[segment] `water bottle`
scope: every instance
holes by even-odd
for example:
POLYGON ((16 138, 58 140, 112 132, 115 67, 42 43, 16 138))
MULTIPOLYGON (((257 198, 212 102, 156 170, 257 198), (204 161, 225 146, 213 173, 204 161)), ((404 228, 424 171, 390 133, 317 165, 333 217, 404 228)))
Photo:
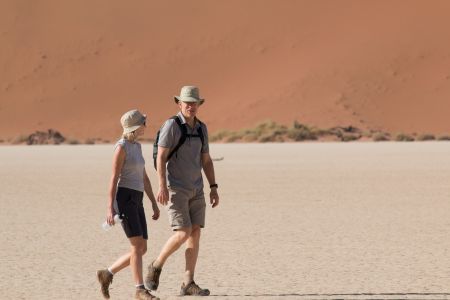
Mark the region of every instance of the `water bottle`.
MULTIPOLYGON (((102 227, 105 231, 109 231, 112 227, 114 225, 109 225, 106 220, 102 225, 102 227)), ((114 220, 115 224, 121 223, 122 221, 122 219, 119 214, 115 214, 117 215, 114 215, 114 220)))

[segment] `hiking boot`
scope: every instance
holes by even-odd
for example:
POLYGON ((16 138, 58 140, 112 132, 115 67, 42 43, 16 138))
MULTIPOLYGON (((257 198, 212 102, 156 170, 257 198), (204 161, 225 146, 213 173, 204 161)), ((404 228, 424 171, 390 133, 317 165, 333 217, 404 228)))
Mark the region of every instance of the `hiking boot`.
POLYGON ((145 289, 137 289, 135 295, 135 299, 142 300, 159 300, 161 299, 151 294, 149 290, 145 289))
POLYGON ((193 280, 192 282, 187 285, 186 285, 183 283, 181 287, 181 290, 180 295, 183 296, 187 295, 196 296, 208 296, 210 295, 210 291, 207 289, 203 289, 198 286, 193 280))
POLYGON ((113 275, 107 270, 98 270, 97 273, 97 278, 101 286, 101 290, 102 294, 105 299, 109 299, 110 298, 109 289, 109 285, 112 283, 113 279, 113 275))
POLYGON ((157 268, 153 266, 154 264, 154 260, 148 267, 148 273, 145 279, 145 283, 148 289, 156 291, 159 285, 159 278, 162 270, 161 268, 157 268))

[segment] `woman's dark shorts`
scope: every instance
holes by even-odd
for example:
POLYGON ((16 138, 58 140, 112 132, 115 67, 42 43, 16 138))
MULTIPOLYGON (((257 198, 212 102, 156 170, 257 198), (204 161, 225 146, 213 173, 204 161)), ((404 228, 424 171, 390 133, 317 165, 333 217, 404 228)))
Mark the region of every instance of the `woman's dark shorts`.
POLYGON ((122 226, 128 238, 134 237, 141 236, 145 239, 148 239, 147 227, 143 204, 143 192, 127 188, 122 187, 118 187, 116 197, 119 211, 123 219, 122 226))

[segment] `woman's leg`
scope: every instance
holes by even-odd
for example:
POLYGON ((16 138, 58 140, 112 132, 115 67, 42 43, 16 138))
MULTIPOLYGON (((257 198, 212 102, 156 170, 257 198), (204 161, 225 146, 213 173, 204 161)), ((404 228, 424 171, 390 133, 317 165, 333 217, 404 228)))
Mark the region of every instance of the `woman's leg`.
POLYGON ((114 274, 115 274, 125 268, 130 265, 130 262, 131 252, 128 252, 117 259, 109 268, 110 271, 114 274))
POLYGON ((131 244, 130 259, 129 261, 133 277, 136 285, 143 285, 142 264, 142 257, 145 253, 147 249, 147 241, 141 236, 137 237, 133 237, 129 238, 131 244))

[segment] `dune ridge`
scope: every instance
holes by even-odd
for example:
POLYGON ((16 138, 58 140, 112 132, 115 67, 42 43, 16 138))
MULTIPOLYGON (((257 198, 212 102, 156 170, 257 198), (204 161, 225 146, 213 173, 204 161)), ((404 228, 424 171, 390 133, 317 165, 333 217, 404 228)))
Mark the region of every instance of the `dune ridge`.
POLYGON ((339 126, 353 126, 366 130, 378 130, 387 132, 449 134, 450 130, 447 114, 450 107, 450 58, 449 17, 450 1, 341 1, 247 0, 182 2, 170 0, 162 2, 138 0, 131 4, 116 0, 61 2, 50 0, 35 2, 23 0, 4 0, 0 5, 0 137, 5 140, 21 135, 52 128, 71 138, 81 139, 92 138, 114 139, 120 135, 119 116, 128 109, 138 108, 149 115, 149 136, 153 135, 164 120, 177 111, 172 98, 183 84, 197 84, 207 101, 198 116, 208 124, 211 133, 222 129, 234 130, 249 127, 268 119, 287 125, 298 119, 301 123, 324 128, 339 126))

